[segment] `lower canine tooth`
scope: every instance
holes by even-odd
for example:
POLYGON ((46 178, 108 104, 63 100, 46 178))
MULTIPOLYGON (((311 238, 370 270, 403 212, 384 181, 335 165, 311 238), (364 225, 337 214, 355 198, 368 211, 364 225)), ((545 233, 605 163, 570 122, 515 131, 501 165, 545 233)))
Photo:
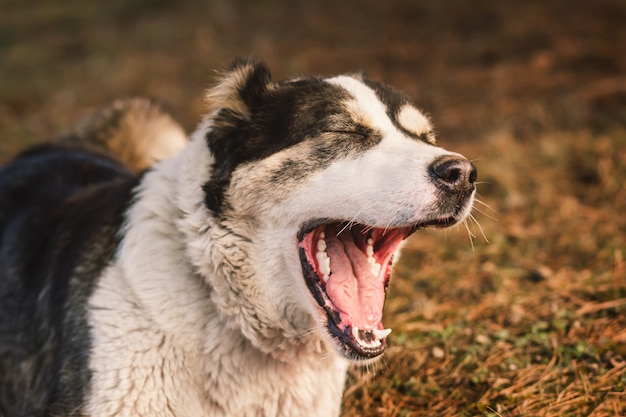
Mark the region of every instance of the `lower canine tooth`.
POLYGON ((382 330, 376 329, 373 330, 374 337, 378 340, 380 340, 386 338, 392 331, 390 328, 382 330))
POLYGON ((358 339, 359 337, 359 331, 358 327, 354 326, 352 328, 352 334, 355 339, 358 339))

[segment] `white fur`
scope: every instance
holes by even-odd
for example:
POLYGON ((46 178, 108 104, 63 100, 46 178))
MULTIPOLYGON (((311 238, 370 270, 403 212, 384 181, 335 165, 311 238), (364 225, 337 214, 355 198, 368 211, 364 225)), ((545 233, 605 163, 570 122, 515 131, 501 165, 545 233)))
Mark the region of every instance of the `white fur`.
POLYGON ((417 136, 420 136, 424 134, 428 134, 432 129, 430 122, 426 116, 414 107, 408 104, 405 104, 398 113, 397 117, 398 121, 403 128, 417 136))
MULTIPOLYGON (((241 243, 217 227, 207 229, 212 223, 202 204, 202 194, 197 191, 201 181, 197 174, 210 164, 210 156, 201 138, 196 138, 181 158, 168 161, 147 175, 138 195, 138 202, 131 211, 126 234, 116 263, 107 269, 89 303, 94 346, 91 359, 92 383, 87 412, 94 416, 255 416, 338 415, 346 365, 344 360, 328 352, 320 339, 308 334, 314 323, 295 323, 285 331, 293 338, 303 341, 282 341, 282 335, 256 335, 250 324, 236 322, 242 313, 221 292, 229 290, 218 283, 232 272, 223 261, 242 264, 253 251, 242 252, 241 243), (182 228, 193 238, 187 248, 181 247, 183 233, 182 228), (207 277, 213 289, 207 288, 199 272, 207 277), (231 252, 224 249, 228 244, 241 245, 231 252), (252 343, 237 330, 240 325, 252 343), (135 352, 131 355, 124 355, 130 345, 135 352), (214 256, 219 262, 206 261, 214 256), (197 259, 195 266, 188 259, 197 259)), ((251 323, 269 333, 278 332, 275 321, 282 320, 269 311, 264 323, 251 323)), ((272 303, 270 299, 250 288, 250 296, 257 302, 272 303)), ((267 280, 271 277, 269 273, 260 276, 267 280)))
POLYGON ((318 308, 305 286, 297 251, 297 233, 305 221, 317 218, 344 218, 381 227, 404 225, 419 222, 436 208, 435 189, 425 170, 431 161, 450 152, 409 138, 396 129, 372 90, 351 77, 341 77, 328 81, 346 88, 355 98, 348 106, 385 134, 381 142, 359 156, 335 161, 327 168, 314 173, 296 187, 268 189, 263 180, 285 159, 301 154, 306 142, 284 150, 259 162, 238 167, 233 174, 228 196, 233 206, 225 220, 217 221, 203 204, 202 185, 209 179, 213 158, 203 140, 211 122, 204 122, 183 152, 146 175, 138 191, 136 204, 130 209, 122 243, 113 265, 107 268, 89 302, 89 317, 94 345, 90 360, 92 379, 85 412, 92 416, 338 416, 347 363, 334 349, 322 326, 318 308))

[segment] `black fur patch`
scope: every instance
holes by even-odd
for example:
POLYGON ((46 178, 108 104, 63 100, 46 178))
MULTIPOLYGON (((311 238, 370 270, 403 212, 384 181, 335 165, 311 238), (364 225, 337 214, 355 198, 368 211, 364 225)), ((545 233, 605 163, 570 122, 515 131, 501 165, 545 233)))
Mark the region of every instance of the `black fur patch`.
POLYGON ((284 165, 271 179, 276 182, 283 182, 290 178, 300 177, 311 169, 322 169, 333 159, 343 157, 352 152, 369 149, 383 138, 378 132, 354 119, 344 104, 353 97, 339 86, 325 82, 323 78, 314 77, 280 82, 272 82, 266 67, 259 63, 240 63, 234 67, 240 69, 242 64, 251 66, 247 80, 235 93, 248 110, 246 117, 228 108, 223 108, 214 116, 212 126, 206 137, 207 143, 215 157, 214 169, 211 180, 204 185, 205 204, 213 213, 219 216, 227 204, 225 193, 229 185, 232 172, 240 165, 260 160, 287 148, 308 140, 314 142, 311 148, 314 152, 305 159, 287 160, 284 165))
POLYGON ((399 130, 409 137, 428 143, 430 143, 429 138, 434 134, 431 132, 425 132, 419 135, 416 134, 408 130, 398 122, 398 115, 403 106, 407 104, 412 105, 410 98, 401 92, 388 85, 376 81, 368 80, 364 80, 364 83, 374 91, 379 99, 386 107, 388 116, 399 130))
POLYGON ((289 183, 293 181, 297 182, 307 177, 313 172, 326 168, 334 161, 352 156, 354 157, 370 148, 382 140, 382 134, 362 125, 354 128, 355 132, 347 131, 326 132, 330 134, 311 139, 312 143, 310 147, 305 148, 302 154, 298 155, 297 159, 286 159, 281 166, 274 171, 270 181, 276 185, 289 183))
POLYGON ((118 243, 116 236, 137 178, 117 162, 87 151, 44 145, 24 153, 0 169, 0 416, 72 415, 70 409, 79 412, 84 391, 89 386, 88 357, 90 346, 86 302, 93 289, 94 280, 110 260, 118 243))

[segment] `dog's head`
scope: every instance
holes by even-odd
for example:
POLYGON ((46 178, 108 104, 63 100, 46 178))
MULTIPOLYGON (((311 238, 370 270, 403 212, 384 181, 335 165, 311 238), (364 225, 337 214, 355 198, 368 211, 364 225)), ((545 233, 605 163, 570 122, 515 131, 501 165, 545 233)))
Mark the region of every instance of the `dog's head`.
POLYGON ((327 340, 344 356, 354 360, 375 358, 385 350, 388 331, 382 324, 382 312, 387 290, 392 260, 403 240, 417 229, 428 227, 446 227, 462 221, 470 212, 475 192, 476 169, 466 158, 436 146, 432 127, 427 117, 414 106, 407 97, 385 85, 354 75, 325 78, 302 78, 273 83, 265 65, 243 60, 236 63, 208 97, 212 107, 204 137, 214 158, 210 180, 204 184, 204 206, 218 219, 254 245, 254 252, 248 254, 255 265, 254 273, 265 277, 257 292, 276 302, 278 314, 290 311, 284 304, 295 303, 313 317, 327 340))

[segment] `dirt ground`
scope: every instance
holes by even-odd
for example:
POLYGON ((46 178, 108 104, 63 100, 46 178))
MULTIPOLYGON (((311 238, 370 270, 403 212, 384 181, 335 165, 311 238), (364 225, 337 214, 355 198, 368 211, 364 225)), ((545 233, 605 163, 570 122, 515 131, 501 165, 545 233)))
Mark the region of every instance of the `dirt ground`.
POLYGON ((464 153, 478 166, 480 199, 468 228, 420 232, 411 238, 395 273, 386 310, 386 322, 394 327, 390 348, 382 364, 368 370, 354 369, 344 399, 345 416, 621 416, 626 412, 626 180, 626 2, 622 0, 435 1, 227 0, 204 1, 136 0, 42 2, 33 0, 0 0, 0 163, 27 145, 50 138, 115 98, 139 95, 153 97, 167 104, 188 130, 193 129, 203 111, 202 93, 220 71, 236 56, 252 56, 266 60, 276 78, 312 73, 326 75, 358 70, 407 92, 433 118, 441 145, 464 153))

